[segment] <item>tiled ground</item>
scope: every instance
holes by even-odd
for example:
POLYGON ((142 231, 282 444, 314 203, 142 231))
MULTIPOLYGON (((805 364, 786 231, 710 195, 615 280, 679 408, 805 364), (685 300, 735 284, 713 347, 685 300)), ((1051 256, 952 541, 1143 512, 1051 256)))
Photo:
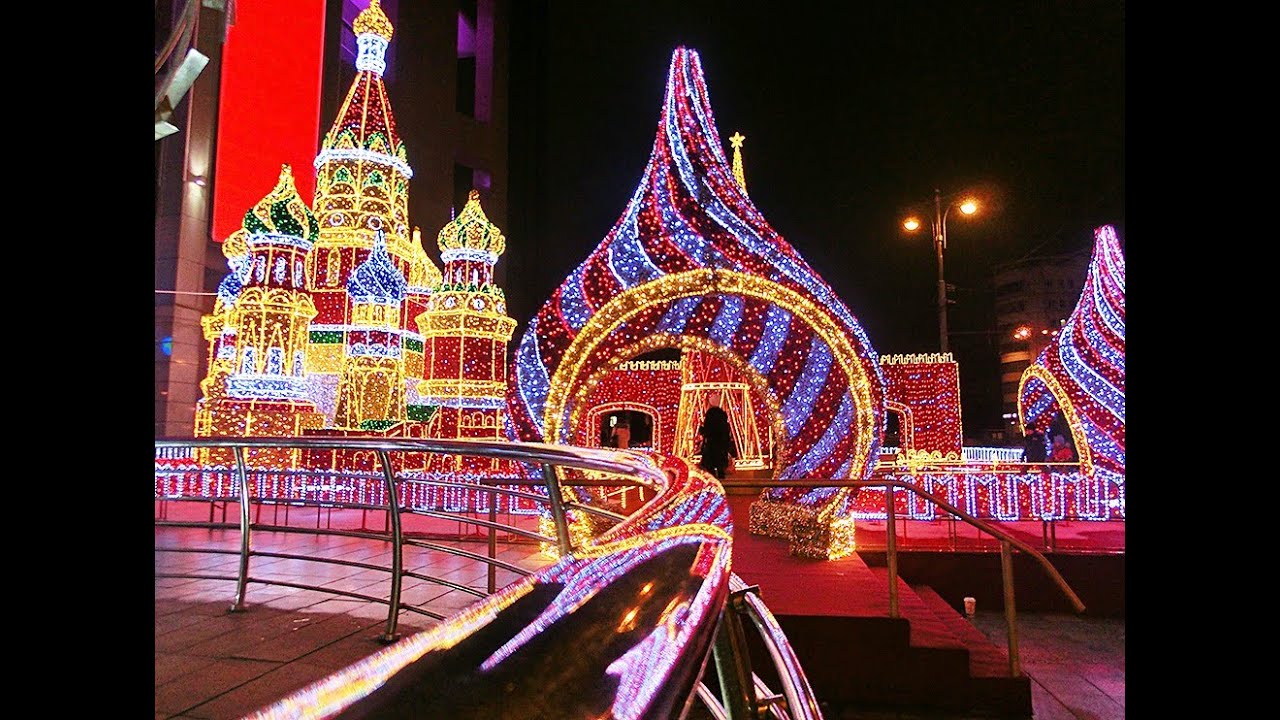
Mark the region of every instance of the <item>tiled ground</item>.
MULTIPOLYGON (((206 720, 238 718, 383 647, 379 640, 386 627, 388 606, 314 591, 252 583, 247 588, 247 610, 228 614, 235 583, 228 580, 157 578, 155 582, 155 718, 195 718, 206 720)), ((252 558, 250 576, 327 587, 386 598, 389 573, 289 559, 252 558)), ((253 535, 254 551, 312 554, 389 566, 390 556, 386 543, 345 537, 259 532, 253 535)), ((470 559, 406 548, 405 568, 485 591, 487 583, 487 567, 470 559)), ((189 573, 235 576, 238 556, 156 551, 155 573, 189 573)), ((405 577, 403 600, 447 616, 476 600, 475 596, 436 584, 405 577)), ((238 532, 157 527, 155 534, 156 548, 201 547, 237 549, 238 532)), ((497 557, 532 571, 545 563, 534 545, 501 543, 497 557)), ((403 635, 426 629, 436 622, 429 617, 403 611, 397 632, 403 635)), ((485 542, 438 541, 484 554, 485 542)), ((515 573, 497 570, 498 587, 514 581, 515 573)))
MULTIPOLYGON (((235 589, 232 580, 155 579, 155 717, 212 720, 240 717, 383 647, 378 638, 386 626, 386 606, 314 591, 250 583, 245 613, 227 613, 235 589)), ((1035 720, 1110 720, 1124 717, 1124 621, 1048 614, 1021 613, 1018 618, 1023 669, 1032 679, 1035 720)), ((155 572, 235 576, 237 556, 165 552, 158 548, 213 547, 235 551, 239 535, 233 531, 157 527, 155 572)), ((250 575, 386 597, 389 574, 366 569, 318 564, 294 559, 253 558, 250 575)), ((387 566, 391 560, 385 543, 346 537, 257 532, 252 540, 255 551, 313 554, 387 566)), ((406 568, 483 590, 487 581, 487 568, 472 560, 407 548, 406 568)), ((468 605, 475 597, 441 585, 405 578, 404 598, 445 615, 468 605)), ((531 544, 500 544, 499 557, 521 567, 534 570, 545 563, 531 544)), ((972 622, 998 645, 1005 644, 1003 614, 979 613, 972 622)), ((403 612, 398 629, 403 635, 427 628, 436 622, 426 616, 403 612)), ((486 552, 484 542, 438 541, 480 553, 486 552)), ((849 716, 864 720, 909 719, 919 716, 878 714, 849 716)), ((500 570, 497 574, 498 587, 511 582, 516 575, 500 570)))
MULTIPOLYGON (((1032 680, 1032 694, 1036 720, 1119 720, 1125 717, 1125 623, 1123 619, 1082 617, 1068 614, 1018 613, 1019 653, 1023 670, 1032 680)), ((972 621, 994 643, 1002 647, 1007 643, 1007 631, 1003 614, 978 612, 972 621)))

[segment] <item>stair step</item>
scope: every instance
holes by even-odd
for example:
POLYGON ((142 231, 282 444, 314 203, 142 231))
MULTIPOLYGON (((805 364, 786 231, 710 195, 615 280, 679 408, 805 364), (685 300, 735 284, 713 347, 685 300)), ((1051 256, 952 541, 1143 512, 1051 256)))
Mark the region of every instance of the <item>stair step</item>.
POLYGON ((943 623, 948 626, 952 634, 963 642, 969 651, 970 664, 970 673, 972 677, 1009 677, 1008 656, 1005 651, 991 642, 988 638, 935 591, 930 586, 916 586, 914 590, 916 595, 934 614, 943 623))
MULTIPOLYGON (((899 615, 910 623, 910 643, 911 647, 960 649, 967 650, 966 644, 955 633, 953 628, 936 616, 935 612, 924 602, 913 588, 898 577, 899 615)), ((872 572, 881 579, 887 589, 888 573, 886 568, 871 568, 872 572)))

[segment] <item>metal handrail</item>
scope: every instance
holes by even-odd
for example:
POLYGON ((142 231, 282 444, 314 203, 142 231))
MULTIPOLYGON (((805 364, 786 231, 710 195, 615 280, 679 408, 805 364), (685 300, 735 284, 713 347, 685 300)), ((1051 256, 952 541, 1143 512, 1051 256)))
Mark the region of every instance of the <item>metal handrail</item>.
MULTIPOLYGON (((403 537, 397 483, 432 481, 397 476, 388 453, 398 451, 475 455, 541 465, 548 496, 533 496, 540 502, 548 502, 556 528, 556 543, 563 556, 573 552, 573 541, 568 528, 568 511, 590 512, 617 520, 626 520, 626 516, 573 501, 561 495, 562 484, 578 487, 636 485, 662 490, 672 481, 658 466, 645 464, 645 457, 632 458, 614 451, 521 443, 516 445, 483 441, 344 439, 337 441, 321 438, 245 438, 169 439, 156 440, 156 447, 207 447, 232 449, 236 458, 235 471, 240 509, 241 549, 220 552, 240 555, 238 575, 216 579, 236 580, 237 592, 233 610, 243 609, 244 589, 248 582, 265 582, 248 576, 250 552, 250 507, 253 501, 244 450, 264 448, 330 448, 376 451, 387 493, 388 529, 393 546, 391 574, 393 582, 386 630, 381 639, 394 640, 398 613, 402 609, 442 619, 431 611, 410 606, 399 607, 400 579, 405 575, 423 577, 404 571, 402 551, 404 544, 425 545, 403 537), (599 471, 626 477, 617 481, 561 480, 560 468, 599 471)), ((794 708, 805 708, 795 717, 821 719, 821 711, 808 712, 812 693, 783 635, 781 644, 769 633, 781 633, 780 628, 762 626, 757 597, 746 599, 746 610, 734 609, 727 601, 720 613, 720 627, 730 620, 741 636, 740 614, 751 615, 761 633, 784 683, 786 701, 794 708), (804 690, 794 681, 798 672, 804 690)), ((750 690, 754 697, 763 683, 750 669, 751 662, 744 643, 738 641, 729 660, 751 679, 750 690)), ((488 523, 478 523, 489 528, 489 555, 495 555, 495 530, 501 526, 495 522, 495 504, 491 494, 488 523)), ((379 602, 388 602, 358 593, 272 581, 293 587, 328 590, 344 596, 379 602)), ((494 563, 511 566, 496 559, 465 553, 490 563, 489 592, 494 592, 494 563)), ((476 483, 476 489, 493 493, 501 480, 476 483)), ((696 694, 705 701, 710 692, 699 682, 696 694)), ((736 576, 730 575, 730 583, 743 584, 736 576)), ((502 484, 539 485, 528 481, 502 484)), ((337 530, 328 530, 325 534, 344 534, 337 530)), ((365 532, 359 535, 388 539, 365 532)), ((371 473, 366 479, 373 481, 379 477, 371 473)), ((729 718, 741 717, 739 713, 730 712, 729 718)), ((755 708, 755 697, 747 701, 755 708)), ((176 524, 166 520, 156 524, 176 524)))
MULTIPOLYGON (((394 451, 471 456, 508 460, 542 466, 542 479, 547 489, 547 497, 511 491, 514 495, 527 497, 548 503, 556 531, 555 544, 562 557, 573 550, 567 513, 570 504, 562 494, 558 468, 595 471, 625 476, 642 485, 657 487, 666 481, 666 477, 636 458, 595 450, 556 445, 525 443, 518 446, 502 441, 472 440, 328 438, 162 438, 155 440, 155 447, 227 448, 233 451, 240 510, 240 546, 235 596, 230 611, 243 611, 251 557, 251 496, 248 470, 244 455, 247 449, 322 449, 369 450, 377 454, 387 497, 386 509, 390 524, 388 531, 392 546, 391 581, 386 628, 381 638, 388 643, 396 639, 403 578, 403 549, 405 539, 400 520, 398 484, 406 482, 432 484, 430 480, 399 476, 393 469, 389 453, 394 451)), ((544 535, 495 522, 492 493, 489 521, 470 518, 465 522, 489 529, 491 549, 495 542, 497 529, 540 540, 548 540, 544 535)), ((453 519, 458 516, 434 511, 406 509, 415 514, 453 519)), ((491 493, 504 492, 496 483, 485 483, 484 490, 491 493)), ((495 589, 495 567, 490 563, 489 593, 495 589)), ((540 483, 526 481, 522 484, 535 486, 540 483)), ((377 478, 376 474, 367 474, 366 479, 377 478)), ((568 480, 569 484, 577 486, 578 480, 568 480)), ((608 518, 608 511, 597 511, 608 518)), ((582 512, 589 508, 574 507, 582 512)), ((457 483, 441 481, 452 486, 457 483)))
POLYGON ((893 500, 893 488, 902 488, 928 500, 970 525, 999 539, 1001 543, 1002 586, 1007 629, 1009 665, 1011 675, 1016 677, 1021 675, 1018 647, 1011 547, 1015 547, 1033 557, 1042 567, 1079 613, 1084 612, 1085 606, 1079 597, 1049 560, 1031 546, 1008 533, 955 507, 943 499, 910 483, 894 480, 843 481, 823 480, 773 481, 735 481, 733 486, 747 488, 853 488, 884 487, 886 498, 886 560, 889 588, 890 617, 899 618, 895 512, 893 500))

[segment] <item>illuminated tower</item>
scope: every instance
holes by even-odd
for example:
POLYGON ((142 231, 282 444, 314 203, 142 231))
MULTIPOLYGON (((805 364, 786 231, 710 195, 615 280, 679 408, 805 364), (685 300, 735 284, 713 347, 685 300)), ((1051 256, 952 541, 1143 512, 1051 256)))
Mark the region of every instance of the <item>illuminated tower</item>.
POLYGON ((441 272, 431 260, 422 245, 420 229, 415 227, 412 234, 411 248, 414 254, 410 272, 402 322, 406 326, 403 336, 402 352, 405 360, 405 379, 408 417, 412 420, 425 420, 427 408, 419 399, 418 385, 426 376, 423 338, 418 332, 414 319, 427 310, 427 302, 435 287, 439 285, 442 279, 441 272))
MULTIPOLYGON (((326 413, 334 417, 333 399, 350 343, 346 335, 353 330, 353 308, 346 287, 353 270, 365 262, 373 247, 376 232, 384 233, 385 249, 398 273, 408 278, 414 265, 431 261, 411 246, 407 216, 408 182, 412 174, 403 144, 399 138, 381 74, 386 67, 385 52, 394 32, 378 1, 374 0, 353 22, 359 50, 356 66, 358 71, 334 124, 324 137, 315 164, 317 172, 314 208, 321 232, 307 265, 307 276, 318 314, 311 328, 312 350, 307 371, 314 376, 326 413)), ((405 312, 399 316, 408 325, 405 312)))
POLYGON ((432 437, 505 439, 507 347, 516 323, 506 314, 505 293, 493 283, 493 267, 506 246, 500 229, 489 222, 480 204, 478 191, 472 190, 463 211, 440 231, 438 239, 444 269, 443 280, 428 300, 428 311, 417 318, 430 361, 424 381, 418 387, 424 403, 440 407, 432 423, 432 437))
POLYGON ((305 374, 308 328, 316 312, 305 286, 304 263, 318 232, 316 219, 298 194, 288 165, 284 165, 275 188, 244 216, 243 231, 233 234, 224 248, 232 271, 220 285, 214 313, 202 319, 206 338, 211 342, 209 375, 202 384, 206 396, 197 405, 196 432, 197 436, 297 436, 303 429, 320 427, 324 421, 312 400, 305 374))
POLYGON ((366 260, 351 273, 346 286, 352 310, 345 348, 334 423, 339 428, 381 430, 405 419, 404 359, 402 354, 401 311, 407 292, 407 282, 390 258, 382 231, 377 231, 373 248, 366 260))

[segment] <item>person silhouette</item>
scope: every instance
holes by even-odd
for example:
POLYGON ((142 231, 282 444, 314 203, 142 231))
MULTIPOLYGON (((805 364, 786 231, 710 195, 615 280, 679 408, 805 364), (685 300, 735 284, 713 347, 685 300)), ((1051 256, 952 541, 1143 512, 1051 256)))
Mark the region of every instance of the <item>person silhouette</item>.
POLYGON ((699 467, 713 474, 719 479, 725 479, 730 455, 737 457, 731 433, 727 414, 720 406, 720 398, 714 395, 709 398, 709 404, 697 433, 702 437, 699 467))

